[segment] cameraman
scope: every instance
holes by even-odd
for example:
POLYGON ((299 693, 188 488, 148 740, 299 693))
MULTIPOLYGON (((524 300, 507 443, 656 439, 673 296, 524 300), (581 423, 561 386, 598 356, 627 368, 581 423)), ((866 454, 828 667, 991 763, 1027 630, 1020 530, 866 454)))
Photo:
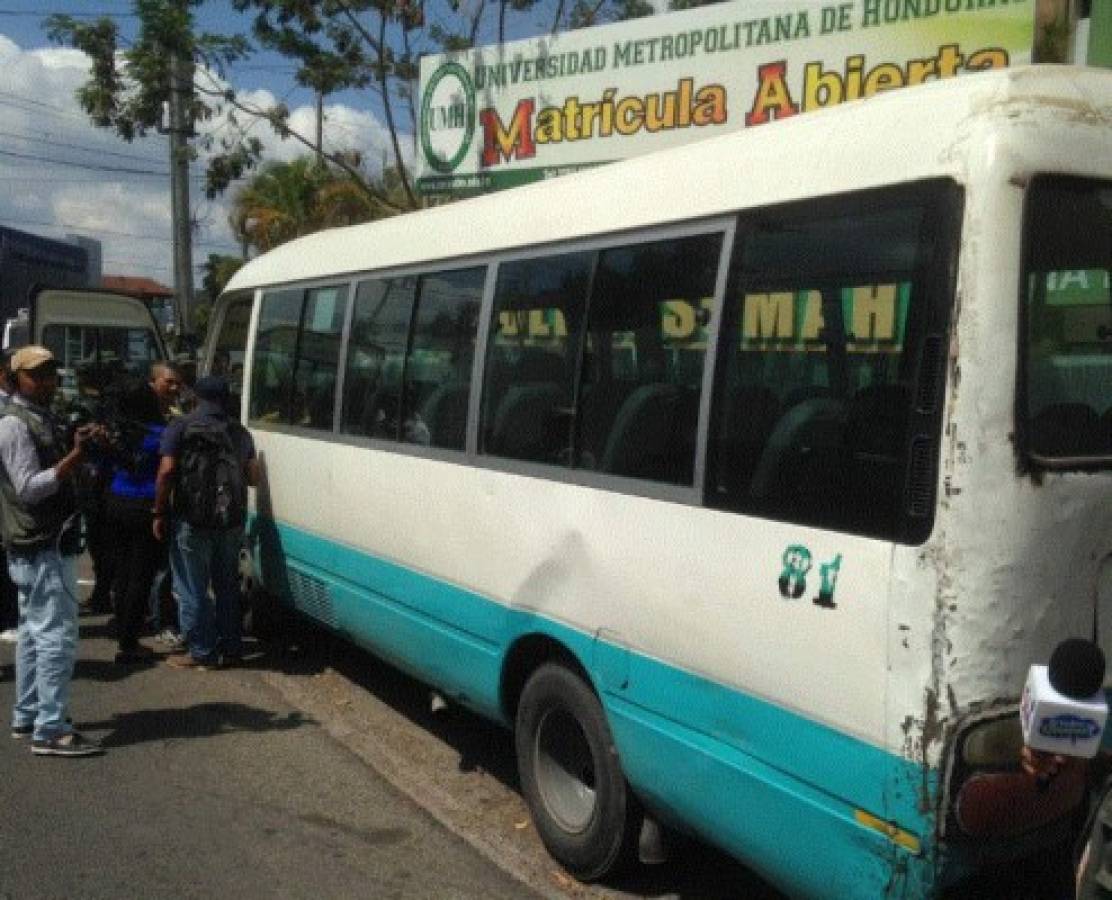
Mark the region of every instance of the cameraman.
POLYGON ((16 662, 16 687, 11 730, 14 738, 32 737, 32 752, 37 755, 85 756, 102 752, 100 746, 72 730, 66 715, 78 637, 75 558, 80 551, 80 521, 70 479, 84 456, 85 444, 99 435, 95 425, 76 430, 73 449, 65 452, 61 426, 49 410, 57 387, 57 363, 48 348, 32 345, 14 352, 10 364, 16 380, 17 393, 0 422, 0 516, 10 575, 17 588, 20 617, 16 662))
POLYGON ((139 643, 154 578, 166 557, 165 549, 152 534, 152 508, 155 496, 155 482, 160 460, 159 445, 173 405, 182 386, 178 368, 169 363, 159 362, 152 365, 149 381, 138 386, 122 398, 117 421, 110 426, 114 467, 106 498, 106 516, 116 548, 115 564, 116 570, 115 594, 118 649, 115 660, 118 665, 148 661, 154 652, 139 643))

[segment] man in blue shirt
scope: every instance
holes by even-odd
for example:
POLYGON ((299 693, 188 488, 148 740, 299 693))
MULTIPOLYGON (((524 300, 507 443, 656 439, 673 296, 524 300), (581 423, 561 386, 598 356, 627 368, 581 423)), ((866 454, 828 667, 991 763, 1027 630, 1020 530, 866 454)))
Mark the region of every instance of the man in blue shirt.
POLYGON ((11 731, 14 738, 32 737, 32 752, 37 755, 84 756, 101 752, 101 748, 72 729, 67 716, 70 683, 74 667, 78 634, 75 559, 80 550, 80 522, 70 480, 84 456, 86 442, 98 438, 98 428, 90 425, 76 431, 73 447, 67 453, 61 428, 48 409, 57 389, 57 365, 49 349, 32 345, 16 351, 10 360, 18 391, 0 421, 0 516, 10 575, 18 590, 19 622, 16 658, 16 691, 11 731))
POLYGON ((150 381, 136 386, 122 398, 118 412, 127 425, 129 436, 123 453, 119 454, 105 497, 105 519, 111 529, 115 549, 114 568, 116 572, 115 600, 117 636, 119 647, 115 660, 118 664, 142 663, 151 659, 155 653, 139 642, 155 575, 165 554, 164 546, 153 538, 151 511, 155 496, 156 475, 160 462, 160 445, 171 407, 177 397, 181 382, 178 370, 172 364, 160 361, 152 365, 150 381))
POLYGON ((174 590, 178 598, 180 626, 187 652, 167 657, 167 665, 178 668, 204 668, 214 663, 232 664, 242 656, 238 572, 238 556, 243 537, 246 486, 257 484, 257 463, 253 441, 247 429, 228 415, 229 389, 223 377, 205 376, 193 388, 199 403, 193 412, 170 423, 163 434, 155 492, 153 532, 158 541, 171 537, 170 556, 174 590), (211 481, 182 488, 184 473, 209 472, 211 481), (204 447, 215 448, 216 459, 196 466, 191 455, 205 452, 204 447), (222 458, 230 456, 237 469, 232 479, 219 472, 222 458), (237 495, 217 497, 217 504, 207 503, 209 490, 226 490, 230 485, 237 495), (232 509, 232 514, 221 519, 220 512, 232 509), (210 583, 216 606, 208 599, 210 583))

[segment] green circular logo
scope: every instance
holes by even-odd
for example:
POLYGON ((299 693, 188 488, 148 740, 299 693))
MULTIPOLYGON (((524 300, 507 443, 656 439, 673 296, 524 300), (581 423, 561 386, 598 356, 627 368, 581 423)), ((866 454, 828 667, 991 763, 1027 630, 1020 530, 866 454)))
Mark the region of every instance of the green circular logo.
POLYGON ((470 146, 475 129, 476 115, 475 89, 470 75, 459 63, 451 62, 440 67, 429 81, 422 99, 420 121, 421 147, 427 162, 435 171, 445 174, 453 172, 463 160, 470 146))

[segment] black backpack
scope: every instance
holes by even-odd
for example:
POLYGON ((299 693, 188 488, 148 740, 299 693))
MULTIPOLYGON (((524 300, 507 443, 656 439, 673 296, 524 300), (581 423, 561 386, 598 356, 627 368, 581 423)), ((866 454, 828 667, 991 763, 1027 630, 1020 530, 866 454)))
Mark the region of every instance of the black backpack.
POLYGON ((195 527, 221 529, 243 527, 246 514, 246 486, 243 461, 232 421, 206 419, 189 422, 184 428, 180 444, 174 498, 175 514, 195 527))

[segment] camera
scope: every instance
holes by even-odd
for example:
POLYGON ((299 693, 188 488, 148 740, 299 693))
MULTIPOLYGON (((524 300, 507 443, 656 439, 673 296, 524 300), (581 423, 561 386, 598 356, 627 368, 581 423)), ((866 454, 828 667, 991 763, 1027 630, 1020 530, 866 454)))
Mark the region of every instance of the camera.
POLYGON ((146 428, 142 423, 117 415, 105 415, 102 409, 100 416, 86 405, 75 402, 69 406, 64 416, 65 428, 65 445, 71 449, 77 444, 77 431, 88 426, 95 426, 98 432, 95 438, 86 445, 90 460, 96 463, 105 463, 119 465, 125 468, 134 468, 137 464, 146 428))

